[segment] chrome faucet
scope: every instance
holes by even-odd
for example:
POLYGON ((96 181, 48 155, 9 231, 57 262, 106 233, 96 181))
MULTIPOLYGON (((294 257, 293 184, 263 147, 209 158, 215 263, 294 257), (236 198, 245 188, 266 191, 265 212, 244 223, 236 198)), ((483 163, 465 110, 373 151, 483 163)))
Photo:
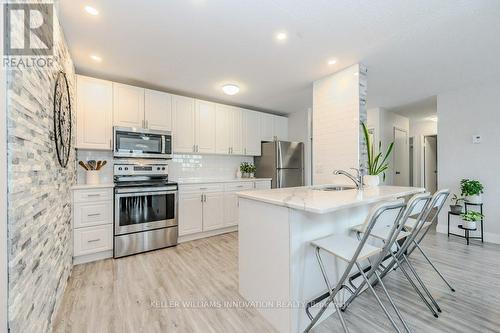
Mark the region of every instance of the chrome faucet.
POLYGON ((336 175, 343 175, 347 177, 352 180, 355 184, 358 190, 363 190, 363 178, 362 171, 359 171, 361 170, 355 168, 351 168, 351 169, 356 171, 357 175, 355 176, 354 176, 348 172, 343 170, 335 170, 333 173, 336 175))

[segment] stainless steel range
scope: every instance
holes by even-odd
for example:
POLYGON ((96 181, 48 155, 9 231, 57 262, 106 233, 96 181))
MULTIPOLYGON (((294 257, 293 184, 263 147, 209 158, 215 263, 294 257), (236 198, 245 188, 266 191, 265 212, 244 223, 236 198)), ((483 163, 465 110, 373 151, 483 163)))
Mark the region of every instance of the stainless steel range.
POLYGON ((131 161, 121 161, 114 164, 114 181, 115 185, 114 196, 114 257, 116 258, 138 253, 176 245, 178 237, 177 208, 178 204, 177 193, 177 184, 168 182, 168 165, 163 161, 151 161, 143 162, 135 160, 131 161))

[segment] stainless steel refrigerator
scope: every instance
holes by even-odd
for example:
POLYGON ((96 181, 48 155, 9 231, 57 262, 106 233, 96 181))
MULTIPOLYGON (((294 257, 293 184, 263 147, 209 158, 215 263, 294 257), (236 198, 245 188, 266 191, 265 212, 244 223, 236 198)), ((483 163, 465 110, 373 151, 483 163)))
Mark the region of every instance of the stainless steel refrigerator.
POLYGON ((274 141, 275 142, 262 142, 261 156, 255 158, 256 172, 256 177, 263 178, 272 178, 272 188, 296 187, 304 185, 304 144, 300 142, 274 141))

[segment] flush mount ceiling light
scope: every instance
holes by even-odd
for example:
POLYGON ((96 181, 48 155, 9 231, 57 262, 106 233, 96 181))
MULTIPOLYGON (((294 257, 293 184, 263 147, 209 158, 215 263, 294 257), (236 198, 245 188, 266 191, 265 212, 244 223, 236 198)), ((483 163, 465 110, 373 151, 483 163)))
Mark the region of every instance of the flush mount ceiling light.
POLYGON ((223 92, 227 95, 232 95, 230 96, 237 94, 240 90, 240 89, 237 85, 231 84, 225 84, 227 85, 223 85, 222 88, 223 92))
POLYGON ((84 8, 87 13, 94 16, 97 16, 99 13, 97 9, 91 6, 85 6, 84 8))
POLYGON ((95 61, 97 62, 101 62, 102 60, 102 58, 100 56, 96 55, 90 55, 90 58, 95 61))
POLYGON ((337 60, 335 59, 331 59, 327 61, 328 65, 333 65, 337 63, 337 60))
POLYGON ((282 31, 277 33, 276 32, 275 38, 279 41, 285 41, 287 39, 287 35, 286 32, 282 31))

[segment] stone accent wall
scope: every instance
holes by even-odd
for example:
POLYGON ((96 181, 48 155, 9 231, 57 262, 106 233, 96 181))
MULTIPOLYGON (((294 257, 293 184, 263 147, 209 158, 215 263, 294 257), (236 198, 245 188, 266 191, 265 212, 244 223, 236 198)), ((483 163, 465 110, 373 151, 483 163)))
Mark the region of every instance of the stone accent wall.
POLYGON ((8 185, 9 297, 8 302, 10 332, 48 332, 51 328, 51 318, 60 301, 72 267, 71 197, 70 188, 76 181, 76 166, 74 149, 67 167, 63 168, 58 164, 53 137, 53 94, 56 77, 60 69, 66 72, 70 86, 73 107, 75 105, 74 94, 74 67, 54 10, 54 26, 55 68, 51 70, 19 70, 9 71, 7 79, 8 145, 8 185))
MULTIPOLYGON (((368 80, 367 73, 367 69, 364 65, 360 64, 359 67, 359 117, 360 123, 368 124, 367 109, 366 105, 367 101, 367 86, 368 80)), ((365 141, 363 131, 361 126, 359 132, 359 167, 363 172, 363 174, 367 174, 368 166, 368 159, 367 146, 365 141)))

